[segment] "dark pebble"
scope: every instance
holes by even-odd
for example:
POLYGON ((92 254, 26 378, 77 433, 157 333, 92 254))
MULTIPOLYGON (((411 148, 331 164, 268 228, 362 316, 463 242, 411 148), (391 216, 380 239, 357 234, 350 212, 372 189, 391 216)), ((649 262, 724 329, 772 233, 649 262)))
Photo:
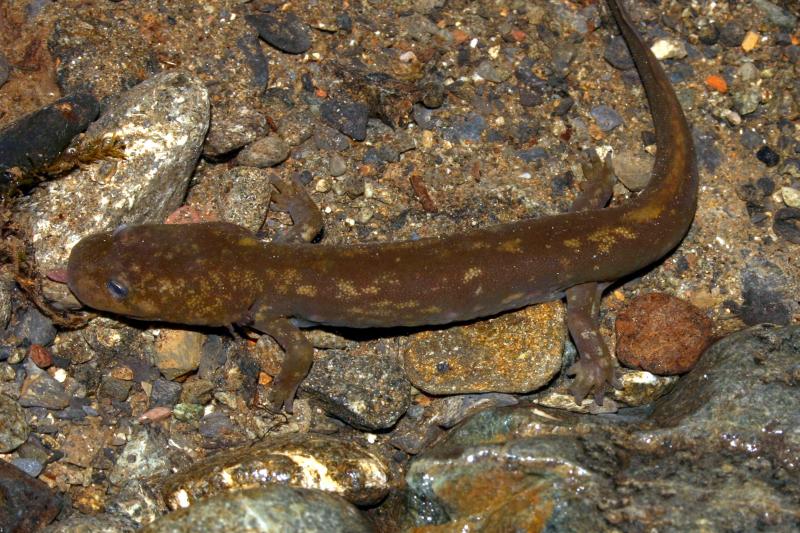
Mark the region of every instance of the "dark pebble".
POLYGON ((271 14, 264 14, 246 15, 246 19, 258 32, 260 37, 275 48, 290 54, 298 54, 306 52, 311 46, 312 40, 310 27, 292 13, 287 13, 282 16, 271 14))
POLYGON ((731 47, 737 47, 741 45, 745 35, 745 30, 735 21, 725 23, 720 29, 719 40, 724 46, 731 47))
POLYGON ((62 505, 62 499, 44 483, 26 474, 16 467, 4 461, 0 461, 0 520, 0 530, 12 532, 31 532, 39 530, 51 522, 58 514, 62 505))
POLYGON ((791 318, 790 308, 786 302, 791 301, 791 295, 786 294, 784 289, 790 285, 786 275, 776 264, 763 259, 756 259, 748 263, 741 275, 743 303, 740 310, 742 321, 749 326, 762 323, 770 323, 784 325, 788 324, 791 318))
POLYGON ((791 207, 787 207, 779 210, 775 213, 774 218, 773 228, 776 234, 794 244, 800 244, 800 209, 791 207))
POLYGON ((562 197, 568 189, 571 188, 574 182, 574 174, 570 171, 568 171, 555 177, 551 184, 551 191, 554 197, 562 197))
POLYGON ((480 141, 481 135, 486 128, 486 121, 484 117, 474 113, 471 113, 457 120, 456 124, 446 129, 444 133, 444 138, 451 142, 471 141, 476 142, 480 141))
POLYGON ((633 60, 623 38, 614 36, 606 47, 604 54, 604 59, 615 68, 622 70, 628 70, 633 68, 634 66, 633 60))
POLYGON ((518 157, 527 163, 530 163, 536 160, 546 158, 547 156, 547 152, 544 148, 540 147, 534 147, 524 150, 519 150, 516 152, 517 158, 518 157))
POLYGON ((338 27, 341 31, 348 32, 352 31, 352 19, 347 12, 343 12, 337 14, 335 18, 336 23, 338 27))
POLYGON ((251 80, 253 86, 260 88, 266 87, 269 73, 267 60, 263 54, 257 38, 252 35, 240 37, 237 41, 237 47, 241 50, 250 69, 253 74, 251 80))
POLYGON ((777 165, 780 161, 780 156, 772 149, 768 146, 764 146, 758 150, 756 154, 757 158, 768 167, 773 167, 777 165))
POLYGON ((183 386, 181 394, 181 403, 204 405, 210 402, 212 397, 212 393, 214 389, 213 383, 207 380, 201 379, 195 379, 186 382, 183 386))
POLYGON ((49 345, 55 338, 56 334, 56 330, 51 320, 34 308, 29 307, 19 313, 17 321, 12 323, 9 329, 10 333, 19 339, 25 339, 31 343, 43 346, 49 345))
POLYGON ((99 113, 99 104, 92 94, 78 93, 60 99, 30 114, 26 115, 0 131, 0 173, 0 190, 10 186, 10 177, 5 177, 5 170, 15 167, 27 171, 44 167, 53 161, 69 144, 74 137, 85 130, 89 124, 99 113))
POLYGON ((399 152, 395 149, 386 145, 382 145, 375 147, 370 147, 366 152, 363 161, 368 164, 380 164, 400 161, 399 160, 399 152))
POLYGON ((26 365, 26 369, 28 376, 23 383, 20 393, 19 404, 24 407, 41 407, 49 409, 64 409, 70 404, 70 396, 65 390, 63 385, 52 377, 46 372, 39 369, 32 363, 26 365))
POLYGON ((179 383, 160 378, 153 382, 149 406, 151 408, 160 406, 171 407, 178 403, 181 393, 181 386, 179 383))
POLYGON ((128 397, 132 386, 132 382, 119 379, 109 376, 105 376, 102 381, 101 386, 101 395, 112 399, 121 402, 125 401, 128 397))
POLYGON ((717 146, 718 144, 718 136, 712 131, 705 131, 695 128, 692 132, 693 139, 695 147, 699 165, 703 168, 712 173, 723 163, 724 155, 717 146))
POLYGON ((544 100, 540 93, 536 90, 532 90, 524 87, 519 90, 519 94, 520 104, 524 107, 534 107, 542 104, 544 100))
POLYGON ((4 55, 0 52, 0 88, 4 85, 8 79, 10 72, 10 67, 4 55))
POLYGON ((608 106, 604 105, 600 105, 591 109, 590 113, 600 129, 604 132, 608 132, 621 125, 623 122, 622 118, 615 110, 608 106))
POLYGON ((436 115, 435 111, 419 104, 414 104, 412 111, 412 117, 415 123, 422 128, 432 130, 437 126, 435 121, 436 115))
POLYGON ((654 132, 650 130, 646 130, 641 133, 641 138, 644 146, 648 146, 655 145, 656 141, 656 137, 654 132))
POLYGON ((361 103, 331 99, 323 102, 320 108, 321 115, 326 122, 338 131, 351 138, 358 141, 363 141, 366 137, 366 130, 369 117, 369 109, 365 104, 361 103))
MULTIPOLYGON (((226 347, 226 343, 220 335, 209 335, 204 342, 201 353, 201 359, 199 364, 198 373, 199 377, 206 379, 213 377, 216 371, 224 366, 228 358, 226 347)), ((160 403, 157 405, 172 405, 177 402, 180 392, 180 387, 176 382, 177 387, 173 389, 175 391, 174 401, 170 403, 160 403)), ((163 380, 167 383, 174 383, 169 381, 163 380)), ((155 392, 155 382, 154 384, 154 394, 155 392)), ((167 389, 164 389, 165 394, 167 389)))
POLYGON ((775 184, 774 180, 768 177, 760 177, 756 182, 756 186, 761 192, 765 196, 769 196, 775 192, 775 184))
POLYGON ((700 42, 708 46, 714 45, 718 42, 720 34, 719 30, 715 24, 707 24, 698 31, 698 35, 700 42))

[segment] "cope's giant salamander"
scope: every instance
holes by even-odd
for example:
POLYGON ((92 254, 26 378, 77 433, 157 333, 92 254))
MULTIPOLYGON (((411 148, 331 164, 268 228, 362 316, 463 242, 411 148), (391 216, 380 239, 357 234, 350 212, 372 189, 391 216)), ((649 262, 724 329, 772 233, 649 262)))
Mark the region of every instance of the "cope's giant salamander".
MULTIPOLYGON (((312 347, 295 324, 317 324, 359 328, 434 325, 483 317, 567 296, 568 327, 581 356, 571 370, 576 376, 571 388, 578 401, 591 392, 601 401, 606 384, 615 384, 614 364, 598 331, 598 309, 601 292, 608 284, 658 261, 678 245, 692 222, 697 203, 698 176, 690 131, 679 102, 658 61, 636 33, 627 14, 615 0, 607 2, 631 52, 648 98, 656 135, 657 153, 649 185, 641 194, 622 205, 604 208, 610 189, 608 184, 591 183, 570 212, 490 227, 463 234, 400 242, 342 245, 283 242, 260 243, 247 229, 221 222, 179 225, 152 224, 126 227, 85 237, 72 249, 67 270, 67 285, 81 302, 90 307, 138 319, 207 326, 248 326, 273 337, 286 352, 285 360, 271 387, 271 401, 290 410, 296 390, 312 364, 312 347)), ((596 159, 588 173, 607 179, 611 172, 596 159)))

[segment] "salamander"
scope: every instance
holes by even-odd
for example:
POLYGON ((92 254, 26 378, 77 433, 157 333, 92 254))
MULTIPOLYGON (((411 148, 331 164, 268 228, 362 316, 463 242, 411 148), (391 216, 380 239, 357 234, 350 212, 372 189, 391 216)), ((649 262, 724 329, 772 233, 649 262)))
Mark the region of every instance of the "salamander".
POLYGON ((690 129, 666 75, 617 0, 607 2, 631 53, 647 96, 655 131, 657 151, 649 185, 637 196, 617 206, 606 207, 614 177, 608 159, 587 164, 588 186, 569 212, 493 226, 465 233, 406 241, 344 245, 313 244, 309 242, 322 220, 308 198, 291 194, 292 182, 278 181, 278 196, 296 223, 290 237, 263 244, 250 231, 230 223, 218 222, 176 225, 144 224, 86 236, 75 245, 69 257, 66 280, 75 297, 88 307, 141 320, 205 326, 246 326, 273 337, 285 351, 285 360, 272 385, 269 397, 276 407, 290 410, 298 386, 312 366, 312 347, 298 327, 321 325, 358 328, 437 325, 480 318, 554 299, 567 298, 567 326, 580 356, 568 373, 576 375, 571 387, 577 402, 591 392, 599 402, 607 385, 616 385, 614 363, 599 332, 598 310, 601 294, 610 283, 642 269, 664 257, 678 245, 692 223, 697 204, 698 176, 690 129))

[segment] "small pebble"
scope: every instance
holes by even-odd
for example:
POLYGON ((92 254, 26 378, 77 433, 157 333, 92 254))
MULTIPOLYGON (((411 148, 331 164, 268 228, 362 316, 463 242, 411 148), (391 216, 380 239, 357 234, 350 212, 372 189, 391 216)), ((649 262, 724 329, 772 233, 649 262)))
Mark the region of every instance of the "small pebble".
POLYGON ((42 463, 37 460, 33 459, 17 458, 12 461, 12 464, 18 468, 31 477, 35 478, 39 476, 44 467, 42 463))
POLYGON ((262 39, 277 49, 290 54, 300 54, 305 52, 312 46, 312 36, 310 27, 293 13, 289 12, 282 15, 270 14, 262 14, 246 15, 245 20, 255 27, 262 39))
POLYGON ((290 147, 284 140, 275 135, 262 138, 247 146, 236 156, 236 164, 243 166, 261 168, 267 168, 275 166, 281 163, 287 159, 290 153, 290 147))
POLYGON ((781 237, 794 244, 800 244, 800 209, 792 207, 787 207, 779 210, 775 213, 774 218, 773 228, 776 234, 781 237))
POLYGON ((706 77, 705 81, 706 85, 720 93, 726 93, 728 89, 727 83, 723 77, 718 75, 713 74, 706 77))
POLYGON ((10 67, 4 55, 0 52, 0 88, 5 84, 9 77, 10 71, 10 67))
POLYGON ((794 188, 788 187, 781 187, 781 194, 784 202, 787 206, 795 208, 800 208, 800 190, 794 188))
POLYGON ((700 310, 685 301, 663 293, 649 293, 634 299, 618 314, 615 324, 617 343, 616 353, 619 361, 629 367, 642 369, 658 375, 671 375, 684 373, 692 369, 699 358, 712 341, 712 323, 700 310))
POLYGON ((757 158, 768 167, 773 167, 777 165, 780 161, 780 157, 773 149, 768 146, 764 146, 760 148, 756 154, 757 158))
POLYGON ((1 393, 0 394, 0 453, 7 453, 15 450, 27 440, 30 430, 23 410, 18 402, 1 393))
POLYGON ((619 126, 623 123, 622 117, 615 110, 608 106, 604 105, 600 105, 591 109, 590 113, 600 129, 604 132, 610 131, 619 126))
POLYGON ((633 60, 623 38, 615 36, 611 40, 605 49, 604 58, 610 65, 619 70, 629 70, 634 68, 633 60))
POLYGON ((329 172, 332 177, 338 177, 344 174, 347 170, 347 164, 345 160, 340 155, 336 154, 332 154, 329 160, 328 167, 329 172))
POLYGON ((324 120, 333 127, 345 135, 357 141, 363 141, 366 137, 366 130, 369 117, 369 108, 363 103, 352 102, 341 100, 331 99, 324 101, 320 107, 320 111, 324 120))
POLYGON ((687 51, 683 41, 676 39, 659 39, 651 45, 651 50, 657 59, 661 60, 666 59, 680 59, 687 56, 687 51))
POLYGON ((743 40, 744 39, 745 31, 736 21, 731 21, 724 24, 720 29, 720 42, 727 47, 739 47, 743 40))
POLYGON ((44 347, 38 344, 32 344, 29 349, 29 356, 34 363, 40 368, 44 369, 50 367, 53 363, 53 358, 49 351, 44 347))

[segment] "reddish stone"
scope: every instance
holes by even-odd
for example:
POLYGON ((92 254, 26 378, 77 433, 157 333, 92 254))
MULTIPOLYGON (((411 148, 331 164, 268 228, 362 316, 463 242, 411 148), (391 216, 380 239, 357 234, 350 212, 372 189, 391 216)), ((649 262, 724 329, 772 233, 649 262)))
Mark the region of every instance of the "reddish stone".
POLYGON ((29 355, 32 361, 40 368, 49 368, 53 363, 52 355, 50 353, 46 348, 38 344, 31 344, 29 351, 29 355))
POLYGON ((616 350, 619 361, 626 366, 645 370, 658 375, 671 375, 684 373, 691 370, 705 350, 712 342, 712 323, 699 309, 685 301, 662 293, 650 293, 636 298, 618 315, 615 323, 617 342, 616 350))

